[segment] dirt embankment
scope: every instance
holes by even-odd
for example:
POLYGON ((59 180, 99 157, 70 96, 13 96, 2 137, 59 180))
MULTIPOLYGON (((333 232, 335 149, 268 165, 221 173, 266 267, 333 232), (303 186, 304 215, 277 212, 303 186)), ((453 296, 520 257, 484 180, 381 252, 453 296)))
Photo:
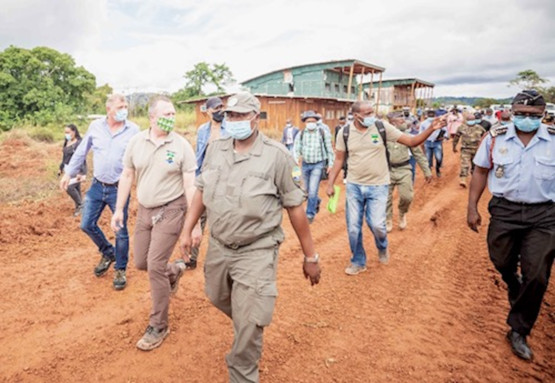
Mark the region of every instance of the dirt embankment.
MULTIPOLYGON (((536 357, 534 363, 526 363, 513 356, 505 339, 506 289, 489 261, 485 243, 485 225, 478 235, 466 228, 465 220, 467 193, 458 187, 458 158, 446 151, 444 177, 427 186, 419 176, 416 185, 416 197, 408 217, 408 229, 402 232, 395 228, 390 237, 391 262, 387 265, 379 265, 371 234, 366 228, 364 242, 369 257, 368 272, 350 278, 343 271, 349 260, 342 195, 338 214, 320 213, 311 227, 322 261, 323 275, 321 284, 313 289, 302 277, 300 247, 288 222, 283 222, 288 237, 281 249, 278 282, 280 293, 272 325, 266 330, 264 351, 261 363, 261 381, 267 382, 555 382, 555 290, 552 282, 530 341, 536 357)), ((40 201, 0 206, 0 271, 0 382, 224 382, 227 378, 224 355, 229 350, 233 335, 231 323, 208 302, 203 293, 202 258, 198 269, 187 273, 170 308, 171 334, 160 348, 148 353, 137 350, 134 346, 147 324, 150 305, 149 286, 146 274, 134 269, 131 255, 127 289, 118 293, 111 288, 112 271, 102 278, 95 278, 92 271, 99 257, 91 242, 78 228, 79 220, 71 217, 72 203, 67 195, 56 193, 40 201)), ((13 157, 13 148, 1 145, 0 158, 13 158, 10 165, 0 165, 0 177, 6 184, 30 177, 44 158, 33 158, 31 163, 18 162, 18 158, 28 161, 30 154, 24 145, 13 157)), ((487 225, 486 197, 479 207, 487 225)), ((100 224, 107 229, 109 213, 105 213, 100 224)), ((50 149, 44 152, 53 157, 58 151, 50 149)), ((132 208, 131 229, 135 219, 132 208)))

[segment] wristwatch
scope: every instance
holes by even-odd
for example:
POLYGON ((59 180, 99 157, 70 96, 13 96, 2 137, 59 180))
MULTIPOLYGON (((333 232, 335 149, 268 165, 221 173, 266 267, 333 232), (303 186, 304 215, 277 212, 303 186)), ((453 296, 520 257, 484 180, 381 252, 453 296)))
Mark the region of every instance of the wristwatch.
POLYGON ((304 258, 304 262, 307 263, 318 263, 319 261, 319 254, 316 253, 314 256, 310 257, 305 256, 304 258))

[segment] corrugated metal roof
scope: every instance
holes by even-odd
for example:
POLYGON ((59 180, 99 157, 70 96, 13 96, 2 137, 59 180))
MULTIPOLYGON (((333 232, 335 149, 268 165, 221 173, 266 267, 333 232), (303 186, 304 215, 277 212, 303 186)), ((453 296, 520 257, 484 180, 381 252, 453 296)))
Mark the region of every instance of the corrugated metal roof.
POLYGON ((323 66, 327 69, 334 69, 346 73, 350 73, 350 67, 354 65, 353 72, 355 74, 369 73, 372 69, 375 73, 384 72, 385 68, 359 60, 353 59, 347 59, 345 60, 338 60, 323 62, 300 65, 278 69, 243 81, 241 84, 245 84, 252 81, 275 73, 293 69, 314 67, 319 66, 323 66))

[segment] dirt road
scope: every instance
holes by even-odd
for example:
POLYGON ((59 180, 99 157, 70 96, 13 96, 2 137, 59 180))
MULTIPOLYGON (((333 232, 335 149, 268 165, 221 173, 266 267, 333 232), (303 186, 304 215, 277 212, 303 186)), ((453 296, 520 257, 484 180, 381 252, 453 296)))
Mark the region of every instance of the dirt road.
MULTIPOLYGON (((526 363, 513 356, 505 339, 506 289, 488 259, 485 243, 485 225, 478 235, 466 228, 465 220, 467 192, 458 187, 458 158, 447 152, 443 178, 428 185, 417 179, 415 200, 408 218, 408 229, 402 232, 395 228, 390 237, 391 262, 387 265, 379 265, 370 232, 365 230, 365 245, 369 258, 368 272, 351 278, 343 273, 349 259, 342 198, 338 214, 320 213, 311 228, 322 258, 323 274, 321 284, 313 289, 302 276, 300 247, 288 222, 284 222, 288 238, 281 248, 278 280, 279 296, 273 323, 266 331, 261 370, 261 382, 555 382, 555 288, 552 280, 539 319, 529 340, 536 357, 534 363, 526 363)), ((113 270, 101 278, 94 277, 92 270, 99 258, 89 239, 78 229, 78 219, 71 217, 72 207, 68 196, 58 193, 40 201, 0 205, 0 271, 0 382, 225 382, 227 378, 224 356, 230 347, 233 334, 229 320, 211 306, 204 296, 202 266, 186 274, 170 308, 171 334, 160 348, 148 353, 137 350, 135 344, 146 327, 150 305, 149 287, 146 274, 134 270, 131 257, 127 288, 119 293, 112 289, 113 270)), ((4 182, 19 182, 28 170, 16 167, 0 167, 0 175, 4 182)), ((479 208, 487 224, 486 197, 479 208)), ((11 149, 0 145, 0 159, 5 157, 11 149)), ((105 214, 100 223, 107 229, 109 215, 105 214)), ((45 151, 52 156, 58 148, 45 151)))

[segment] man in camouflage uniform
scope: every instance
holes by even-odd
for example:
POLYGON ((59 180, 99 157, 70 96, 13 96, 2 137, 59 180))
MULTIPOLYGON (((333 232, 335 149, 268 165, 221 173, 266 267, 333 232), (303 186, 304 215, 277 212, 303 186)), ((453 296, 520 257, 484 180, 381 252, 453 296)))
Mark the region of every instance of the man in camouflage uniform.
MULTIPOLYGON (((410 148, 397 142, 388 142, 387 145, 390 157, 390 182, 386 217, 386 228, 389 233, 393 227, 392 217, 393 215, 393 202, 392 200, 393 190, 397 185, 399 194, 399 228, 403 230, 407 227, 406 216, 414 196, 410 159, 411 155, 417 162, 424 174, 427 182, 431 182, 432 174, 425 156, 421 149, 417 147, 410 148)), ((407 131, 410 127, 402 113, 398 112, 388 113, 387 117, 390 123, 403 132, 407 131)))
POLYGON ((474 168, 473 160, 481 141, 482 136, 486 133, 486 131, 483 126, 478 123, 473 114, 469 113, 464 113, 465 121, 457 130, 453 139, 453 152, 457 154, 457 145, 460 139, 461 143, 461 161, 460 180, 459 185, 465 189, 467 185, 466 180, 469 173, 469 168, 471 173, 473 172, 474 168))

